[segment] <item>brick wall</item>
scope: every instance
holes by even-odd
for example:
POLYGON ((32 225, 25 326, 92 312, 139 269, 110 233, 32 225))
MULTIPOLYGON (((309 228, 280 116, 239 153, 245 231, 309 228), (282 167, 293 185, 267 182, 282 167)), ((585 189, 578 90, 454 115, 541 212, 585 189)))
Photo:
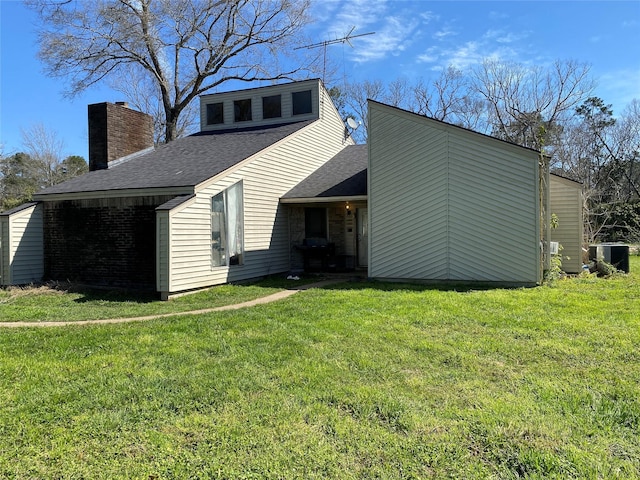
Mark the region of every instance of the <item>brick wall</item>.
POLYGON ((329 241, 335 244, 335 252, 339 255, 345 253, 345 221, 346 211, 342 203, 334 206, 328 207, 328 233, 329 241))
POLYGON ((89 161, 89 169, 93 171, 108 168, 108 163, 120 158, 154 146, 153 131, 153 120, 151 116, 129 108, 124 104, 105 103, 88 105, 89 161))
POLYGON ((150 290, 155 290, 155 263, 156 231, 155 208, 174 197, 168 196, 44 202, 44 226, 45 278, 62 281, 66 280, 93 285, 127 287, 150 290))

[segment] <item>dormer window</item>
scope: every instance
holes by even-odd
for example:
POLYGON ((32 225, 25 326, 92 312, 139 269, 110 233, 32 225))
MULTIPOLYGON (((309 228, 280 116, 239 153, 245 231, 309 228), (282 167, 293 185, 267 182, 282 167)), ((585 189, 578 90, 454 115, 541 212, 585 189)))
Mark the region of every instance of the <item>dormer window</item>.
POLYGON ((279 118, 282 117, 281 108, 281 95, 274 95, 262 97, 263 119, 279 118))
POLYGON ((223 103, 221 102, 219 103, 206 104, 206 119, 207 125, 224 124, 224 114, 223 103))
POLYGON ((200 127, 202 131, 224 130, 231 127, 244 129, 253 126, 273 125, 304 120, 310 120, 319 118, 320 108, 319 100, 323 98, 324 93, 318 80, 304 80, 304 81, 258 87, 246 90, 213 93, 201 96, 200 101, 200 127))
POLYGON ((241 100, 234 100, 234 122, 252 121, 252 116, 251 99, 245 99, 241 100))
POLYGON ((306 91, 294 92, 292 94, 292 102, 293 106, 292 115, 299 115, 312 113, 312 101, 311 90, 304 90, 306 91))

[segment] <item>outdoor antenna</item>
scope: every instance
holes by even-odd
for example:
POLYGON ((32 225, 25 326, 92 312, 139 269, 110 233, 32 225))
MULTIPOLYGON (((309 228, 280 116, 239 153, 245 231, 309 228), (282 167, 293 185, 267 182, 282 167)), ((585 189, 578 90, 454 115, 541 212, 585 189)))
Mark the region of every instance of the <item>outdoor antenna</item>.
POLYGON ((356 35, 352 35, 352 34, 356 27, 354 25, 351 29, 344 37, 332 40, 327 40, 317 43, 303 46, 295 48, 295 50, 306 48, 307 49, 311 49, 321 47, 324 49, 323 56, 323 77, 322 79, 324 84, 326 69, 326 47, 329 45, 341 43, 343 44, 346 43, 353 48, 353 44, 349 41, 354 38, 375 34, 375 32, 370 32, 356 35))

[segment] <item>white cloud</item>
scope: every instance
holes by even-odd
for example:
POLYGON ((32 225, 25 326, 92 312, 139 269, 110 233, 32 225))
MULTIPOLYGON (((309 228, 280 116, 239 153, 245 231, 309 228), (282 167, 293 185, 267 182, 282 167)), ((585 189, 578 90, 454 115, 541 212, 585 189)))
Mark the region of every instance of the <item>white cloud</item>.
POLYGON ((492 10, 489 14, 489 19, 492 20, 498 21, 502 21, 510 17, 509 16, 509 15, 503 12, 493 11, 492 10))
POLYGON ((434 47, 429 47, 424 53, 417 56, 418 63, 433 63, 437 62, 440 58, 441 53, 438 48, 434 47))
POLYGON ((335 6, 330 10, 332 19, 324 30, 325 40, 330 40, 340 38, 347 34, 354 26, 357 27, 354 33, 363 32, 383 18, 386 11, 387 2, 383 0, 373 2, 369 0, 352 0, 348 2, 334 1, 336 2, 326 2, 335 6))
POLYGON ((452 66, 462 70, 480 64, 486 59, 497 60, 517 60, 518 55, 517 51, 512 48, 499 45, 492 45, 476 41, 470 41, 458 49, 454 50, 443 56, 447 66, 452 66))
POLYGON ((350 0, 349 2, 335 1, 330 1, 320 7, 318 17, 327 19, 317 42, 341 39, 354 28, 352 35, 358 35, 375 31, 374 35, 360 37, 353 40, 353 49, 349 48, 344 51, 356 63, 363 63, 382 59, 391 55, 395 56, 405 51, 414 40, 415 36, 419 34, 418 28, 428 22, 434 15, 430 12, 423 12, 416 15, 415 8, 411 9, 403 8, 402 2, 392 2, 385 0, 350 0))
POLYGON ((420 12, 419 17, 423 19, 425 24, 431 23, 431 22, 435 20, 439 20, 440 16, 431 11, 427 11, 425 12, 420 12))
MULTIPOLYGON (((470 32, 463 30, 456 31, 448 26, 444 26, 431 35, 438 43, 431 46, 415 56, 417 63, 431 63, 433 68, 437 66, 444 68, 451 66, 462 70, 481 63, 487 58, 499 60, 519 60, 518 56, 523 56, 519 51, 522 40, 527 39, 530 35, 529 31, 512 32, 502 25, 501 28, 487 30, 475 38, 467 38, 465 42, 459 39, 470 32)), ((500 16, 494 12, 491 17, 496 17, 500 16)))
POLYGON ((462 44, 449 47, 432 46, 428 48, 421 54, 416 57, 417 63, 427 63, 436 64, 443 68, 451 66, 462 70, 482 63, 485 59, 506 60, 513 60, 517 59, 517 51, 510 47, 505 45, 489 42, 484 39, 468 41, 462 44))
POLYGON ((457 35, 458 34, 454 30, 449 27, 445 27, 437 31, 432 35, 436 40, 441 41, 448 37, 457 35))
POLYGON ((476 41, 469 41, 448 54, 447 66, 449 65, 459 69, 464 69, 472 65, 480 63, 486 54, 481 52, 481 45, 476 41))
POLYGON ((354 62, 362 63, 374 60, 379 60, 389 55, 397 55, 405 51, 413 41, 413 35, 419 25, 419 20, 395 16, 390 16, 385 18, 383 23, 376 26, 376 31, 375 35, 365 37, 361 38, 357 46, 354 46, 353 55, 354 62))
MULTIPOLYGON (((340 39, 350 32, 355 25, 354 35, 375 31, 374 35, 360 37, 353 40, 353 48, 344 47, 344 54, 353 62, 360 64, 411 54, 413 61, 419 64, 428 64, 433 68, 453 66, 462 69, 480 63, 486 58, 517 60, 518 43, 531 36, 529 31, 510 31, 503 20, 505 16, 498 12, 491 12, 491 19, 501 19, 498 27, 470 37, 470 29, 462 29, 457 23, 458 19, 444 19, 430 10, 421 11, 421 4, 391 0, 351 0, 347 2, 339 0, 324 0, 319 8, 323 30, 317 37, 317 42, 340 39), (421 51, 416 51, 416 46, 424 45, 421 51)), ((411 60, 405 59, 406 65, 411 60)))
POLYGON ((502 30, 489 30, 484 34, 483 38, 489 41, 494 41, 503 44, 508 44, 517 42, 526 38, 529 36, 529 32, 521 32, 519 33, 509 32, 502 30))
POLYGON ((314 22, 321 24, 326 22, 330 20, 334 15, 336 10, 341 6, 341 2, 332 0, 326 0, 324 1, 318 1, 312 3, 311 12, 311 18, 313 18, 314 22))

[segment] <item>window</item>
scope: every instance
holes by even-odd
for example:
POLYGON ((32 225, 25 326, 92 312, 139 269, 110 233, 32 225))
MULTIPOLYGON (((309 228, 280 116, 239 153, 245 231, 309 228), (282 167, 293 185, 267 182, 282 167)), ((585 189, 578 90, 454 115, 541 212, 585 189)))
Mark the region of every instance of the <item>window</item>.
POLYGON ((326 208, 305 208, 305 238, 327 238, 327 213, 326 208))
POLYGON ((281 118, 281 95, 275 95, 271 96, 262 97, 263 119, 277 118, 281 118))
POLYGON ((206 119, 207 125, 222 124, 224 123, 223 107, 223 103, 215 103, 211 104, 206 104, 206 119))
POLYGON ((224 192, 212 197, 211 225, 212 237, 212 265, 215 267, 226 265, 226 246, 227 242, 225 213, 224 192))
POLYGON ((312 113, 311 89, 306 91, 296 92, 292 92, 293 115, 298 115, 312 113))
POLYGON ((234 122, 252 121, 252 116, 251 99, 245 99, 243 100, 238 100, 234 101, 234 122))
POLYGON ((211 233, 212 255, 212 266, 217 267, 243 264, 244 243, 243 214, 243 182, 239 182, 212 198, 211 211, 211 233))

